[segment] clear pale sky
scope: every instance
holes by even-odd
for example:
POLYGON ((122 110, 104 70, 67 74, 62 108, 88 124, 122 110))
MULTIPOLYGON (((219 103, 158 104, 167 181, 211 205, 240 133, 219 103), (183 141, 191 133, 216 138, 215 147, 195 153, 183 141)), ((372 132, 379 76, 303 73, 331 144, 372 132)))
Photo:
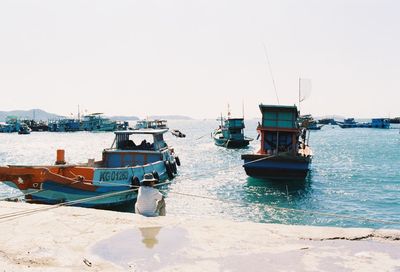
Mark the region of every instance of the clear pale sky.
POLYGON ((201 118, 213 118, 225 111, 229 102, 234 115, 241 115, 243 99, 246 117, 259 117, 258 103, 276 104, 277 102, 263 46, 266 45, 281 104, 295 104, 298 98, 298 77, 312 79, 312 92, 310 97, 302 103, 302 113, 310 113, 317 116, 338 114, 347 117, 400 117, 400 0, 337 0, 333 1, 313 0, 240 1, 232 0, 128 0, 88 0, 40 1, 0 0, 0 110, 41 108, 47 111, 60 114, 76 113, 78 104, 89 112, 103 112, 109 115, 129 115, 178 114, 201 118))

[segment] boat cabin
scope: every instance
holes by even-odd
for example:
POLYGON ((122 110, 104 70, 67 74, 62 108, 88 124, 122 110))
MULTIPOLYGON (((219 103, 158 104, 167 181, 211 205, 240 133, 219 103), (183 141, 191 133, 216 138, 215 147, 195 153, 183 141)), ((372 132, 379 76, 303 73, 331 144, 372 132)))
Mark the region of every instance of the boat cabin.
POLYGON ((168 147, 162 135, 168 131, 167 129, 152 130, 142 130, 120 131, 115 131, 115 138, 111 148, 103 150, 103 161, 104 167, 126 167, 130 166, 143 165, 154 162, 167 159, 170 155, 168 147), (133 140, 134 136, 140 136, 140 140, 133 140))
MULTIPOLYGON (((288 106, 266 105, 260 104, 259 108, 262 114, 262 122, 257 129, 261 137, 261 147, 258 153, 261 154, 276 154, 282 152, 298 153, 298 140, 301 130, 298 124, 298 111, 296 106, 288 106)), ((305 133, 302 137, 305 142, 305 133)))
POLYGON ((243 130, 245 127, 243 118, 229 118, 224 120, 224 126, 222 126, 222 134, 224 138, 236 140, 240 140, 244 139, 244 134, 243 130))

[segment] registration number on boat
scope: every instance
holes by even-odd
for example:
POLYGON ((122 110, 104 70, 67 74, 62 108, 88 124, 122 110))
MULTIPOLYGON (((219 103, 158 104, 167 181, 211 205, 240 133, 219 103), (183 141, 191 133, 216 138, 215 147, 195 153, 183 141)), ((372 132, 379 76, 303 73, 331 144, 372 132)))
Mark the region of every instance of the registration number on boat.
POLYGON ((127 180, 129 175, 127 170, 107 170, 103 171, 100 171, 100 176, 99 181, 120 181, 127 180))

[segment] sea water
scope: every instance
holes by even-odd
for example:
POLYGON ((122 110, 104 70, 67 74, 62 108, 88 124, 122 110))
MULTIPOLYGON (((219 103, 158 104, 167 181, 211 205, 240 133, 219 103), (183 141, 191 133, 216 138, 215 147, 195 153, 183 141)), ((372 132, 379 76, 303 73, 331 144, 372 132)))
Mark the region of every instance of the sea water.
MULTIPOLYGON (((215 146, 210 134, 219 124, 213 120, 187 120, 183 121, 169 121, 169 128, 179 129, 186 134, 186 138, 176 138, 168 132, 165 136, 167 143, 174 148, 182 163, 178 169, 179 174, 163 193, 167 196, 167 215, 182 215, 199 218, 223 218, 239 221, 348 227, 400 228, 400 138, 399 129, 378 129, 362 128, 342 129, 337 126, 325 126, 319 131, 311 131, 309 143, 313 150, 314 155, 310 173, 305 181, 269 181, 250 178, 246 175, 242 166, 241 154, 256 152, 259 147, 256 130, 257 120, 246 120, 246 136, 254 138, 249 147, 244 149, 227 149, 215 146)), ((66 159, 69 163, 85 162, 90 159, 100 160, 102 150, 111 146, 114 137, 113 133, 99 133, 81 132, 67 133, 33 132, 29 135, 0 134, 0 165, 16 164, 39 165, 54 164, 57 149, 65 149, 66 159)), ((18 191, 0 183, 0 198, 18 195, 18 191)))

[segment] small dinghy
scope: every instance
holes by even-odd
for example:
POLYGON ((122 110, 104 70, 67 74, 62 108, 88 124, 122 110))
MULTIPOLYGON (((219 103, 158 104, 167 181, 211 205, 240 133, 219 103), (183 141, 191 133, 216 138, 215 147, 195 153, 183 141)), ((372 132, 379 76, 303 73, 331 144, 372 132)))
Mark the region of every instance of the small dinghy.
POLYGON ((181 138, 183 138, 187 136, 180 131, 178 130, 171 130, 171 133, 175 136, 181 138))

